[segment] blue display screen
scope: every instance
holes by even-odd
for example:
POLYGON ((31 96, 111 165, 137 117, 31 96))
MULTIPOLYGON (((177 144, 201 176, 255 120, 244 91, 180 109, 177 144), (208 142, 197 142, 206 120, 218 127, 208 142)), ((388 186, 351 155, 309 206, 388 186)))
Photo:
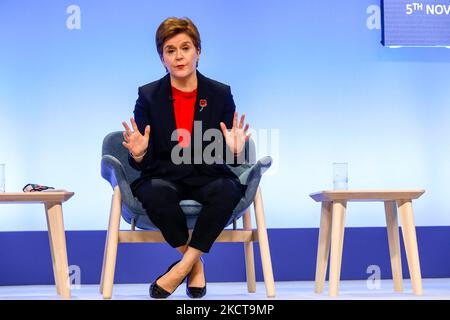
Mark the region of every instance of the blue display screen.
POLYGON ((382 23, 383 27, 382 34, 382 43, 386 46, 450 46, 450 0, 424 0, 420 1, 402 0, 382 0, 382 23))

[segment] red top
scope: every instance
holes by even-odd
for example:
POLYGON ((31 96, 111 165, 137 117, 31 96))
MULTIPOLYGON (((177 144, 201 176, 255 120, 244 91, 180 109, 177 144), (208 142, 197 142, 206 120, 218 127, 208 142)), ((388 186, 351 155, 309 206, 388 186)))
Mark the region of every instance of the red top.
POLYGON ((185 147, 189 146, 193 127, 194 117, 195 104, 197 96, 197 89, 191 92, 185 92, 178 89, 172 86, 172 93, 174 101, 174 110, 176 126, 178 133, 180 147, 185 147), (180 133, 180 129, 184 129, 189 132, 189 136, 183 139, 184 135, 180 133))

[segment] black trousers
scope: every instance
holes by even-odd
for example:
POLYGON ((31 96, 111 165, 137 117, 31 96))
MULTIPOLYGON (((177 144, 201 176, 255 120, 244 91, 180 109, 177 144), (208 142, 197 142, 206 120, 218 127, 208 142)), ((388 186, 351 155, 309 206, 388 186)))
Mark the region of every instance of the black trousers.
POLYGON ((134 192, 136 197, 140 200, 150 219, 160 230, 168 244, 175 248, 186 244, 205 253, 209 251, 214 242, 226 225, 230 218, 234 209, 244 194, 245 186, 241 185, 238 178, 222 177, 195 177, 191 176, 174 182, 159 178, 151 178, 139 185, 134 192), (179 202, 186 199, 195 200, 203 205, 193 230, 191 241, 187 243, 189 236, 186 221, 186 217, 181 208, 179 202), (197 183, 203 179, 203 183, 197 183), (191 183, 194 179, 196 183, 191 183))

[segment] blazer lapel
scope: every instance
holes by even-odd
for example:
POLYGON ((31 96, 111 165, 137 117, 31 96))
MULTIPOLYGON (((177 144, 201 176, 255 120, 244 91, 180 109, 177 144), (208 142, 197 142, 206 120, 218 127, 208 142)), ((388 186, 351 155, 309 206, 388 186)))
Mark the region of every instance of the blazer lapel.
MULTIPOLYGON (((167 140, 165 141, 171 141, 172 132, 176 132, 176 124, 170 79, 170 75, 168 74, 161 79, 161 83, 159 91, 157 95, 157 100, 156 108, 158 112, 157 118, 161 121, 165 129, 167 140)), ((207 78, 197 71, 197 96, 194 108, 194 121, 202 121, 202 130, 201 134, 203 137, 203 132, 211 127, 210 119, 213 111, 211 109, 213 106, 213 96, 212 96, 208 85, 207 78)), ((174 141, 175 145, 178 142, 174 141)), ((193 126, 195 126, 194 122, 193 126)))
POLYGON ((161 79, 161 85, 159 91, 157 95, 157 103, 156 107, 158 111, 158 118, 160 119, 162 126, 164 126, 167 137, 166 141, 170 141, 172 134, 176 129, 176 124, 175 120, 173 100, 169 74, 161 79))
POLYGON ((210 124, 211 110, 213 103, 213 97, 210 93, 210 91, 207 80, 201 73, 197 71, 197 78, 198 82, 197 97, 195 104, 194 115, 194 121, 202 121, 202 125, 203 131, 208 128, 210 128, 210 124))

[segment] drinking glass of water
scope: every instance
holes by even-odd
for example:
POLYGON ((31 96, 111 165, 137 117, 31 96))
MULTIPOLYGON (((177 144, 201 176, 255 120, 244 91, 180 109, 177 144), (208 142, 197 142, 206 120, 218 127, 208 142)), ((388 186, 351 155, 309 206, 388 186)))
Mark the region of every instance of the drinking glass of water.
POLYGON ((0 164, 0 192, 5 192, 5 164, 0 164))
POLYGON ((348 163, 346 162, 336 162, 334 163, 333 164, 333 189, 336 190, 348 190, 348 163))

